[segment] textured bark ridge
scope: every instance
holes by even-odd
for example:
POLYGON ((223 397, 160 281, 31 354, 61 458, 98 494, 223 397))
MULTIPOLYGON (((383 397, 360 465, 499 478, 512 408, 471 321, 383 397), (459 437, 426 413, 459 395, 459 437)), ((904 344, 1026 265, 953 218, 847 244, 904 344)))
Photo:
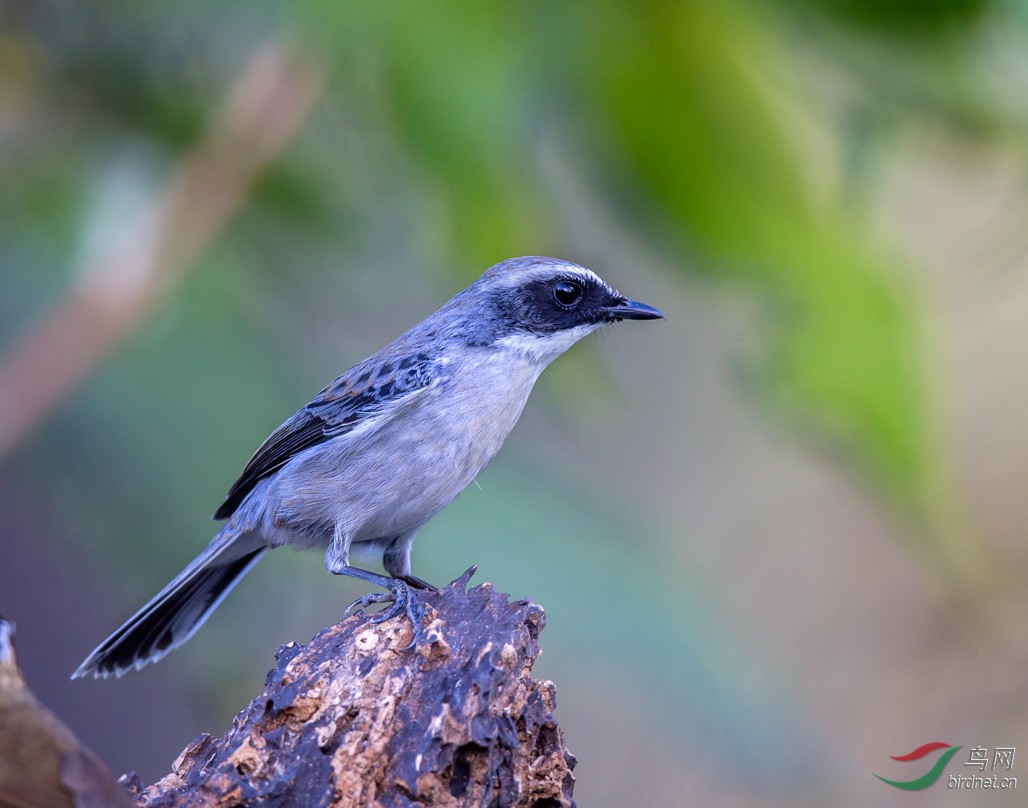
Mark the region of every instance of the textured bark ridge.
POLYGON ((512 806, 534 808, 573 806, 574 764, 553 716, 555 690, 552 682, 532 680, 530 670, 539 652, 537 637, 546 622, 542 608, 528 601, 511 602, 488 583, 466 590, 470 570, 444 590, 423 595, 425 636, 415 649, 405 649, 411 638, 410 624, 398 617, 377 625, 358 614, 317 634, 307 646, 291 643, 278 650, 276 667, 267 676, 265 691, 235 718, 232 729, 220 739, 202 734, 181 753, 168 776, 137 794, 139 806, 383 806, 512 806))

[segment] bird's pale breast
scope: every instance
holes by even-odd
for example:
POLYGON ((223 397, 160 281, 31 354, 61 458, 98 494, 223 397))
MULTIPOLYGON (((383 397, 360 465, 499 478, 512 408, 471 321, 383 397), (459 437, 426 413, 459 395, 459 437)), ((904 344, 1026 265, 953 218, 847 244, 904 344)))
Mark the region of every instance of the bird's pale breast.
POLYGON ((276 509, 274 520, 278 526, 303 530, 304 536, 282 540, 309 543, 313 533, 322 533, 319 540, 327 542, 335 528, 356 542, 397 535, 422 525, 463 491, 497 453, 518 419, 542 366, 523 357, 500 356, 497 352, 477 351, 444 374, 433 386, 404 404, 379 425, 352 441, 330 441, 296 458, 280 472, 267 499, 276 509), (323 521, 319 531, 297 523, 303 514, 317 513, 323 521))

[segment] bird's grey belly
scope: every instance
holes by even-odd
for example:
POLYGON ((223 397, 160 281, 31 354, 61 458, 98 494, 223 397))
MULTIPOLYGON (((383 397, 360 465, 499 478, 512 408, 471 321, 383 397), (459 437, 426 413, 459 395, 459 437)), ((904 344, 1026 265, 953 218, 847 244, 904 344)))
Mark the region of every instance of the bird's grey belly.
POLYGON ((528 378, 510 377, 492 378, 491 368, 483 368, 462 384, 456 383, 432 391, 378 427, 354 441, 330 440, 297 457, 279 472, 269 492, 270 518, 274 542, 323 547, 337 531, 355 543, 393 536, 418 528, 460 494, 493 458, 518 419, 537 373, 528 378))

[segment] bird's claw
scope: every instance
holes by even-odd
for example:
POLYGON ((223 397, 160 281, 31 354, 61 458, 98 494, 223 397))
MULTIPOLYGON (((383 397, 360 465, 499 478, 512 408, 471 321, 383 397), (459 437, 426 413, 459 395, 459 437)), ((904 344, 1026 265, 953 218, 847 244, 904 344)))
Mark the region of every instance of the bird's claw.
POLYGON ((370 593, 355 600, 344 610, 343 617, 346 618, 352 614, 363 615, 363 609, 369 606, 388 601, 392 602, 391 596, 384 593, 370 593))
POLYGON ((344 617, 348 616, 355 608, 361 611, 368 606, 384 603, 393 603, 390 607, 370 618, 372 623, 379 624, 405 613, 412 627, 412 638, 406 649, 415 647, 423 635, 421 623, 424 613, 424 608, 410 586, 401 580, 393 578, 389 585, 389 591, 368 593, 351 603, 344 613, 344 617))

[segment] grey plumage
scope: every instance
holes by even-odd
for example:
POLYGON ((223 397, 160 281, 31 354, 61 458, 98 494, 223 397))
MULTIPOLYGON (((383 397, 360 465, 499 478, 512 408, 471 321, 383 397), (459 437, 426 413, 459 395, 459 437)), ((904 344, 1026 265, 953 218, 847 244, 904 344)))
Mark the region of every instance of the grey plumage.
POLYGON ((661 318, 657 310, 628 300, 588 269, 556 259, 524 256, 497 264, 428 318, 367 359, 349 369, 271 434, 251 458, 214 517, 228 520, 205 551, 84 661, 74 675, 115 676, 155 661, 188 639, 265 550, 285 544, 325 549, 327 569, 375 583, 390 593, 365 595, 358 603, 393 602, 377 620, 405 612, 412 622, 415 643, 420 633, 421 608, 412 590, 429 586, 411 574, 410 549, 420 527, 464 490, 495 455, 513 427, 541 370, 581 337, 609 321, 661 318), (350 566, 351 549, 378 557, 390 578, 350 566))

